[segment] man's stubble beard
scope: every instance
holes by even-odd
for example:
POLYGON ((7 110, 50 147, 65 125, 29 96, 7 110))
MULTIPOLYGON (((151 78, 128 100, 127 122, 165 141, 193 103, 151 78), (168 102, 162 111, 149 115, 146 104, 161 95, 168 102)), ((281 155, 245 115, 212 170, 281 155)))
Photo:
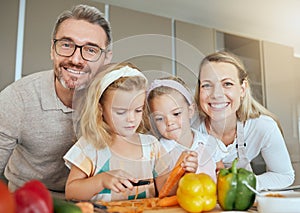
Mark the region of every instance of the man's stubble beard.
POLYGON ((86 75, 89 75, 87 81, 78 86, 73 87, 75 88, 70 88, 67 84, 63 77, 62 72, 61 70, 60 72, 60 70, 56 68, 55 71, 55 76, 63 87, 70 90, 79 91, 86 88, 91 79, 91 72, 90 72, 86 75))

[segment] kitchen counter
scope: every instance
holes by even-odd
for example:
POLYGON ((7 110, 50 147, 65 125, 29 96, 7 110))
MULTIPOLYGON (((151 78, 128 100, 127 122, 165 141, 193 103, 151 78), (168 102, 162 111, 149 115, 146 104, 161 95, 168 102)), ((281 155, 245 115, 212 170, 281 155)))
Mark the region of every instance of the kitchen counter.
MULTIPOLYGON (((151 209, 143 211, 143 213, 187 213, 187 211, 186 211, 179 206, 174 206, 176 207, 172 207, 157 209, 151 209)), ((212 210, 204 213, 220 213, 222 212, 226 213, 231 213, 238 212, 236 211, 223 211, 218 205, 212 210)), ((257 211, 256 207, 252 207, 247 211, 238 211, 240 213, 244 212, 251 213, 249 212, 256 213, 257 213, 257 211)))
MULTIPOLYGON (((171 207, 157 207, 156 203, 158 198, 149 198, 145 199, 141 199, 126 201, 121 201, 103 202, 99 201, 96 203, 100 206, 105 206, 109 209, 97 211, 95 208, 95 212, 107 212, 132 213, 142 213, 140 212, 147 213, 189 213, 179 206, 179 205, 171 207)), ((254 203, 253 207, 252 207, 247 211, 223 211, 219 205, 217 204, 215 208, 213 210, 205 212, 206 213, 222 213, 220 212, 227 213, 241 212, 250 213, 257 213, 256 203, 254 203)))
MULTIPOLYGON (((152 209, 148 209, 143 211, 143 213, 189 213, 183 209, 179 206, 175 206, 173 207, 164 207, 152 209)), ((253 207, 251 208, 247 211, 223 211, 218 205, 212 210, 204 213, 240 213, 257 213, 257 211, 256 207, 253 207)), ((98 210, 100 211, 95 211, 95 213, 98 212, 106 213, 109 211, 103 210, 98 210)), ((125 212, 135 212, 129 210, 125 212)), ((113 212, 116 213, 118 212, 113 212)), ((137 212, 139 212, 138 210, 137 212)), ((120 213, 122 213, 121 211, 120 213)))

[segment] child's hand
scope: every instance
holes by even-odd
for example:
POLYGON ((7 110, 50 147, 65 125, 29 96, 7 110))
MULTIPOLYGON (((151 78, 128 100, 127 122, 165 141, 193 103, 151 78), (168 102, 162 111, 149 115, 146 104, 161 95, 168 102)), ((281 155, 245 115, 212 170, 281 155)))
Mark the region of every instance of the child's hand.
POLYGON ((126 189, 127 188, 131 190, 133 189, 133 186, 131 182, 137 182, 137 180, 131 177, 129 174, 122 170, 112 170, 112 171, 101 173, 102 177, 101 180, 102 178, 103 187, 109 189, 110 189, 116 192, 124 192, 126 189))
POLYGON ((185 159, 181 166, 185 169, 186 172, 190 172, 195 173, 197 171, 198 165, 198 153, 193 151, 189 151, 189 154, 185 159))
POLYGON ((222 160, 216 163, 216 172, 218 175, 219 170, 226 167, 224 165, 222 161, 222 160))

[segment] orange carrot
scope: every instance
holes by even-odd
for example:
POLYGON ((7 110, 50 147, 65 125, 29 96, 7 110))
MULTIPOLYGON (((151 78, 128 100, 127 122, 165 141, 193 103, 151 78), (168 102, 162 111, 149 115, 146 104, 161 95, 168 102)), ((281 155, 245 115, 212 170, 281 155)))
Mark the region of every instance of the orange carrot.
POLYGON ((92 213, 94 212, 94 208, 92 203, 88 202, 79 202, 74 205, 78 206, 80 208, 82 213, 92 213))
POLYGON ((174 186, 174 184, 175 186, 183 175, 184 175, 185 171, 182 167, 181 164, 188 155, 188 153, 186 152, 182 152, 177 161, 176 164, 172 170, 165 183, 159 192, 159 198, 163 198, 169 195, 170 192, 174 186))
POLYGON ((177 195, 176 197, 176 195, 172 195, 174 196, 165 197, 161 199, 158 200, 157 205, 160 207, 168 207, 178 205, 177 195))

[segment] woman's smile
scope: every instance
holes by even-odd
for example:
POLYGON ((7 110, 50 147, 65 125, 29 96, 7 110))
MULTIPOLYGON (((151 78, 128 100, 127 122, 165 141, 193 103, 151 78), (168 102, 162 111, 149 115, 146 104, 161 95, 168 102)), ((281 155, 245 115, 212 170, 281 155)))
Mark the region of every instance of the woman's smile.
POLYGON ((224 102, 222 103, 211 103, 207 104, 213 109, 218 110, 224 109, 229 106, 230 103, 228 102, 224 102))

